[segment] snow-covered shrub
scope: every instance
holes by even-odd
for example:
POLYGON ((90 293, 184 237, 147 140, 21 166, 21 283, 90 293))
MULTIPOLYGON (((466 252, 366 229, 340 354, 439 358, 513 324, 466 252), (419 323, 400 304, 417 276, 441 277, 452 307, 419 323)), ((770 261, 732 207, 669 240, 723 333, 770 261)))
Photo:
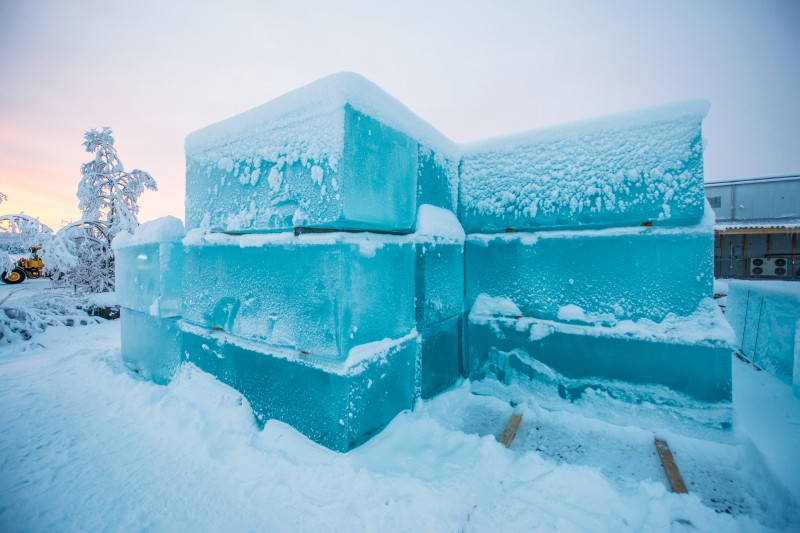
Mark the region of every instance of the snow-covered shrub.
POLYGON ((87 298, 65 293, 53 293, 43 294, 39 291, 11 299, 14 293, 9 294, 6 298, 0 301, 0 343, 8 343, 20 340, 26 340, 52 326, 67 326, 84 325, 92 323, 100 323, 102 318, 88 316, 86 310, 91 306, 87 298))
POLYGON ((97 293, 113 290, 114 286, 113 254, 105 225, 101 222, 91 221, 81 221, 64 226, 43 248, 42 256, 47 272, 52 275, 55 282, 81 293, 97 293))

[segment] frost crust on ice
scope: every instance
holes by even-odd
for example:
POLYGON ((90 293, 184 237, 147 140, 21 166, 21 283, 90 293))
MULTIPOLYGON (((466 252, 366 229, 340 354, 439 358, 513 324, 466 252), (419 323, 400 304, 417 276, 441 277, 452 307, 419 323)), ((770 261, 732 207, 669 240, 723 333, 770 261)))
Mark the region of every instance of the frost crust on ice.
POLYGON ((460 217, 468 231, 497 231, 508 227, 520 229, 613 225, 616 219, 631 222, 661 221, 699 218, 703 205, 702 141, 699 127, 710 106, 706 101, 688 101, 634 112, 477 142, 463 146, 460 188, 460 217))

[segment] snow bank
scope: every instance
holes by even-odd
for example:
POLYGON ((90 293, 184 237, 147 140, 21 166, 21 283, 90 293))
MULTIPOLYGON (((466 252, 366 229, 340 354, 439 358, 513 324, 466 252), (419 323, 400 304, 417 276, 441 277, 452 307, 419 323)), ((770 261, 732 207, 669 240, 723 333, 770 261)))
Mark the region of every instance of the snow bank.
POLYGON ((698 431, 679 432, 659 429, 675 423, 670 402, 631 404, 591 390, 574 402, 554 396, 546 409, 528 395, 519 405, 524 419, 510 450, 495 442, 512 412, 509 401, 523 399, 519 388, 486 395, 469 383, 396 418, 380 435, 348 454, 337 454, 313 443, 286 425, 272 420, 259 432, 246 398, 192 365, 185 365, 169 386, 157 386, 128 372, 119 359, 119 325, 114 321, 79 331, 56 327, 24 350, 4 350, 0 355, 0 392, 6 402, 0 418, 3 479, 11 489, 0 492, 0 530, 260 530, 267 524, 276 529, 343 531, 520 531, 532 530, 668 531, 694 528, 703 531, 797 530, 798 507, 772 480, 745 435, 727 433, 727 441, 704 440, 698 431), (670 494, 653 448, 654 427, 666 434, 692 491, 689 495, 670 494), (641 420, 666 411, 649 426, 641 420))

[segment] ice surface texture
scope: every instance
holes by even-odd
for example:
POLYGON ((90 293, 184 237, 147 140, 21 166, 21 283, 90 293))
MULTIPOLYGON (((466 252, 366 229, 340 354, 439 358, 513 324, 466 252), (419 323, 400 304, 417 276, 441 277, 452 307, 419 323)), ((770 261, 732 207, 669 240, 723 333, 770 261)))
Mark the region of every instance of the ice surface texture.
POLYGON ((432 238, 415 242, 416 256, 416 312, 417 328, 421 330, 462 314, 464 310, 464 242, 444 241, 432 238))
POLYGON ((427 203, 455 210, 457 201, 458 153, 456 146, 374 84, 355 74, 343 73, 330 76, 287 94, 264 105, 191 134, 186 141, 187 171, 186 219, 188 229, 203 227, 230 232, 266 232, 301 227, 412 232, 418 204, 427 203))
POLYGON ((694 312, 702 299, 712 296, 713 274, 712 262, 713 238, 711 232, 703 226, 680 229, 632 228, 625 230, 574 231, 469 235, 466 246, 466 279, 467 307, 471 308, 479 294, 508 298, 518 306, 520 315, 554 320, 608 323, 619 320, 645 318, 661 322, 670 313, 685 316, 694 312))
POLYGON ((454 385, 461 374, 461 358, 464 338, 463 323, 463 316, 459 315, 420 331, 420 375, 421 397, 425 399, 431 398, 454 385))
POLYGON ((325 360, 345 360, 353 347, 387 338, 399 338, 415 328, 415 258, 413 242, 402 237, 337 233, 300 235, 296 237, 290 234, 240 236, 209 234, 193 245, 187 246, 183 290, 183 316, 185 321, 200 326, 218 329, 237 336, 292 350, 325 360))
POLYGON ((208 332, 189 327, 183 334, 186 359, 242 393, 248 399, 260 426, 270 419, 282 420, 315 441, 331 449, 344 452, 368 439, 391 421, 394 416, 403 410, 412 408, 416 392, 416 364, 418 349, 418 339, 416 334, 392 343, 382 343, 357 364, 346 368, 343 364, 319 365, 298 359, 293 352, 271 351, 254 343, 243 343, 225 334, 208 332))
POLYGON ((730 281, 727 305, 727 317, 736 335, 736 344, 745 356, 783 381, 794 386, 795 395, 800 396, 800 285, 795 282, 771 281, 762 282, 730 281))
POLYGON ((140 244, 115 248, 115 257, 116 292, 119 303, 124 307, 159 317, 175 317, 181 315, 181 288, 183 256, 182 243, 169 242, 140 244))
POLYGON ((166 384, 170 381, 181 361, 181 345, 182 341, 181 332, 177 324, 178 318, 160 318, 123 307, 121 311, 121 349, 123 361, 145 378, 160 384, 166 384))
POLYGON ((701 124, 709 105, 703 101, 689 101, 646 110, 508 136, 464 146, 460 170, 459 217, 467 233, 503 231, 508 228, 519 230, 640 225, 646 222, 671 225, 694 223, 702 218, 704 205, 701 124))
POLYGON ((662 384, 705 401, 731 401, 731 349, 729 344, 721 340, 704 340, 693 342, 667 335, 632 334, 610 328, 574 325, 526 318, 491 318, 470 316, 467 360, 470 379, 482 379, 488 376, 509 383, 522 377, 535 379, 544 364, 570 379, 591 377, 626 381, 637 383, 662 384))

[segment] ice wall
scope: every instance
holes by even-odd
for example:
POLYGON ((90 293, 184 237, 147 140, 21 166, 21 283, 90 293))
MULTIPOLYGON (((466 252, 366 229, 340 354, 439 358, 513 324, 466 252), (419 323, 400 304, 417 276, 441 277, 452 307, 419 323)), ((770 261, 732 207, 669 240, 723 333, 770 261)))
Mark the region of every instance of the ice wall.
POLYGON ((777 281, 744 281, 732 280, 728 282, 727 317, 735 333, 737 346, 747 358, 788 384, 792 384, 796 396, 800 397, 800 285, 795 282, 777 281))

